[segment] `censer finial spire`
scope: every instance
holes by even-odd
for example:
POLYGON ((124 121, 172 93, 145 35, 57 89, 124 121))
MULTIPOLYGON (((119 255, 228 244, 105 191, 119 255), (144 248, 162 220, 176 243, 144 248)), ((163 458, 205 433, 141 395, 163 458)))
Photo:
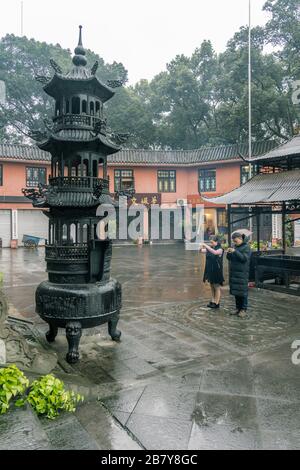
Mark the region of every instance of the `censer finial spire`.
POLYGON ((82 46, 82 25, 79 25, 79 37, 78 46, 82 46))
POLYGON ((74 51, 75 52, 75 56, 73 58, 73 64, 77 66, 85 66, 87 65, 87 61, 85 57, 86 52, 83 46, 82 41, 82 25, 79 25, 79 37, 78 44, 74 51))

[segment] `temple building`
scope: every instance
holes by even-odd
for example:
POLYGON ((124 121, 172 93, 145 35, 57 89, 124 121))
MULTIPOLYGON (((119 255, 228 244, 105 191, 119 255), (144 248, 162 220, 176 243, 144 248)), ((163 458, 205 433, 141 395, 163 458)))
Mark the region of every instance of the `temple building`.
MULTIPOLYGON (((109 183, 109 192, 113 197, 116 192, 132 188, 135 192, 134 199, 138 202, 150 202, 155 201, 167 208, 189 203, 193 205, 205 203, 205 230, 214 233, 227 231, 227 220, 226 205, 204 201, 202 196, 218 196, 237 188, 249 179, 249 164, 238 155, 247 156, 248 146, 246 144, 241 146, 233 145, 226 145, 211 147, 203 147, 193 150, 166 150, 123 149, 107 157, 107 179, 109 183)), ((29 201, 22 195, 22 188, 36 188, 40 184, 47 184, 51 171, 51 157, 50 153, 35 146, 0 144, 0 237, 3 247, 22 246, 24 233, 48 239, 47 220, 40 208, 33 208, 29 201)), ((271 141, 253 143, 253 155, 260 156, 274 148, 275 143, 271 141)), ((266 238, 272 231, 272 221, 267 220, 263 230, 266 238)), ((58 115, 55 119, 58 127, 67 118, 58 115)), ((103 169, 99 165, 99 178, 103 173, 103 169)), ((74 176, 76 170, 71 168, 74 176)), ((85 103, 81 104, 85 110, 85 103)), ((148 238, 146 232, 144 238, 148 238)))

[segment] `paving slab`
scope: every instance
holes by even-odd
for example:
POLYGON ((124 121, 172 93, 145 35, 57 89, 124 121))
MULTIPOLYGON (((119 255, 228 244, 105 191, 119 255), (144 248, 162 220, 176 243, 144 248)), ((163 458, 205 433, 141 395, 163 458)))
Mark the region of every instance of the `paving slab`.
POLYGON ((39 420, 29 406, 22 408, 11 408, 8 413, 0 416, 0 450, 48 450, 52 448, 50 440, 40 424, 39 420))
MULTIPOLYGON (((34 447, 68 448, 129 449, 142 448, 149 449, 300 449, 300 406, 300 367, 292 363, 292 342, 300 338, 300 298, 250 288, 249 296, 250 304, 249 317, 244 321, 229 315, 235 305, 225 282, 220 311, 212 311, 206 306, 209 295, 209 286, 202 283, 204 256, 198 253, 185 251, 181 244, 167 246, 137 247, 114 247, 112 262, 112 274, 123 284, 123 307, 119 324, 122 331, 122 341, 117 344, 110 340, 105 326, 84 332, 80 346, 81 361, 73 366, 66 366, 64 359, 67 344, 63 330, 59 332, 58 340, 49 347, 58 354, 61 367, 56 371, 69 387, 86 395, 86 401, 74 415, 61 417, 56 424, 43 424, 42 430, 43 440, 38 439, 33 426, 29 434, 34 447)), ((15 316, 32 321, 41 338, 47 327, 34 312, 34 293, 37 283, 46 278, 43 250, 0 250, 0 271, 5 271, 5 289, 15 316)), ((21 446, 26 445, 23 434, 16 434, 21 446)), ((227 279, 227 266, 225 261, 225 276, 227 279)))

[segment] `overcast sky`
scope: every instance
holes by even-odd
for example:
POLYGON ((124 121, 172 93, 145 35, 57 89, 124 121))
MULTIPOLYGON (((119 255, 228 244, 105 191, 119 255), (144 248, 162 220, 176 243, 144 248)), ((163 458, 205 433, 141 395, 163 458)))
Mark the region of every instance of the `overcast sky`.
MULTIPOLYGON (((181 52, 189 56, 204 39, 210 39, 218 52, 224 50, 227 42, 240 27, 248 23, 248 0, 23 0, 24 8, 24 34, 29 38, 56 44, 73 50, 78 38, 78 25, 82 23, 84 45, 102 56, 106 62, 119 61, 128 69, 130 84, 144 78, 150 79, 165 68, 165 64, 181 52)), ((20 22, 21 0, 10 0, 7 2, 1 1, 0 26, 0 36, 10 33, 20 35, 21 27, 20 22)), ((264 24, 269 16, 261 10, 266 0, 252 0, 253 25, 264 24)))

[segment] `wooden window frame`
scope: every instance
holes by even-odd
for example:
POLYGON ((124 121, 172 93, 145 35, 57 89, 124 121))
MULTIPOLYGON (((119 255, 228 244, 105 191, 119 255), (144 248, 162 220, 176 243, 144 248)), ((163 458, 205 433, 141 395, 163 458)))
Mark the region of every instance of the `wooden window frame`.
POLYGON ((158 193, 176 193, 177 179, 177 174, 176 170, 168 169, 159 169, 161 170, 157 170, 157 187, 158 193), (175 183, 174 184, 174 189, 171 189, 171 182, 175 183), (167 182, 167 189, 165 189, 165 182, 167 182), (167 175, 162 175, 162 173, 164 173, 167 175))
POLYGON ((198 190, 200 194, 203 193, 209 193, 216 192, 217 186, 217 172, 216 168, 199 168, 198 171, 198 190), (209 172, 214 172, 214 177, 210 176, 208 176, 209 172), (212 187, 211 181, 214 181, 214 185, 212 187), (201 179, 203 182, 203 190, 202 188, 201 179), (209 185, 207 185, 207 181, 210 181, 209 185))
POLYGON ((40 184, 46 184, 47 180, 47 169, 46 167, 32 166, 26 166, 25 171, 26 187, 31 188, 39 187, 37 186, 40 184), (28 178, 28 170, 36 170, 41 171, 39 170, 44 170, 44 177, 43 181, 40 181, 38 177, 38 179, 37 184, 31 184, 29 179, 28 178))
POLYGON ((129 178, 131 177, 132 179, 132 185, 131 189, 135 190, 134 170, 132 169, 123 168, 119 169, 115 169, 114 172, 114 192, 124 191, 123 185, 122 182, 122 178, 126 178, 125 177, 129 178), (126 176, 121 173, 130 172, 132 176, 126 176))

